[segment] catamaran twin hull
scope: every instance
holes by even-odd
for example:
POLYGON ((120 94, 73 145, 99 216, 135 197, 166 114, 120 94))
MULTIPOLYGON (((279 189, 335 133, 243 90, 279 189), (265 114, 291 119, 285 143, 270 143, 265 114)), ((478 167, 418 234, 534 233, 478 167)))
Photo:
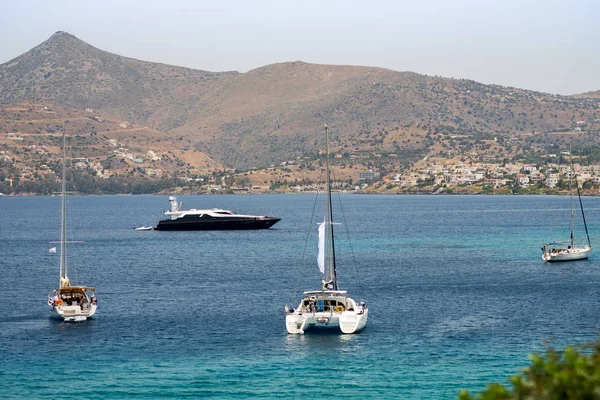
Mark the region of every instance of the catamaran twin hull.
POLYGON ((342 333, 349 334, 360 332, 366 325, 368 318, 368 309, 365 303, 357 304, 354 300, 347 296, 341 295, 346 291, 324 291, 320 292, 305 292, 308 296, 302 299, 298 309, 287 310, 286 319, 286 327, 289 334, 302 334, 313 328, 339 329, 342 333))
POLYGON ((288 314, 286 317, 286 325, 288 333, 293 334, 302 334, 312 328, 338 328, 342 333, 349 334, 360 332, 366 325, 368 317, 368 310, 361 314, 354 311, 345 311, 343 312, 318 312, 307 314, 288 314))
POLYGON ((543 253, 542 257, 544 261, 550 262, 567 261, 571 261, 587 259, 591 252, 591 248, 587 246, 584 248, 580 248, 562 249, 555 251, 547 251, 543 253))
POLYGON ((205 214, 203 215, 187 215, 183 217, 175 219, 166 219, 160 220, 158 224, 155 228, 157 230, 246 230, 267 229, 271 227, 275 224, 280 221, 280 218, 270 217, 215 217, 205 214))

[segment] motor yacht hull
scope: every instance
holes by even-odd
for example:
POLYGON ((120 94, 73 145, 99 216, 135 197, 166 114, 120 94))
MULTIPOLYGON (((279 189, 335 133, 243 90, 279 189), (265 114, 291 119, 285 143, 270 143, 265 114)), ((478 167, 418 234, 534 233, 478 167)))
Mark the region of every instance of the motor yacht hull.
POLYGON ((212 217, 208 215, 199 216, 197 215, 191 215, 175 219, 166 219, 160 220, 158 224, 155 228, 157 230, 248 230, 267 229, 271 227, 275 224, 280 221, 280 218, 270 217, 212 217))

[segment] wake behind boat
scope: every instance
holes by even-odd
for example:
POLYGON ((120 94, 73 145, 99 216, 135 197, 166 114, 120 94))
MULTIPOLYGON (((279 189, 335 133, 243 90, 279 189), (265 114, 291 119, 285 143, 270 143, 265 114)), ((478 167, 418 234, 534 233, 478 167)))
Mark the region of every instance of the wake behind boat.
POLYGON ((326 187, 327 191, 325 221, 319 225, 318 266, 324 277, 321 290, 306 291, 297 309, 285 306, 287 331, 291 334, 303 334, 311 328, 324 328, 337 329, 346 334, 359 333, 366 325, 369 311, 365 302, 358 303, 347 295, 347 292, 338 288, 335 256, 331 190, 329 164, 328 131, 327 125, 325 129, 326 143, 326 187))
POLYGON ((209 209, 198 209, 182 210, 175 196, 170 196, 169 200, 171 208, 163 213, 170 218, 160 220, 158 224, 154 229, 159 230, 244 230, 267 229, 277 223, 281 219, 276 217, 236 214, 231 211, 217 208, 209 209))

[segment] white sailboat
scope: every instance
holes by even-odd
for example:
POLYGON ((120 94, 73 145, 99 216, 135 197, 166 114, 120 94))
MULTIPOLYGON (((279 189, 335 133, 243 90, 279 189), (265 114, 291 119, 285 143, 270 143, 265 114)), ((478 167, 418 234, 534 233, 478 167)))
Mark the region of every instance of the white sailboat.
POLYGON ((83 286, 72 286, 68 275, 66 229, 66 143, 65 134, 63 132, 63 157, 61 209, 60 256, 59 269, 59 287, 48 295, 48 304, 51 309, 52 316, 57 317, 69 322, 84 321, 95 314, 97 306, 94 288, 83 286))
POLYGON ((297 309, 285 305, 286 317, 286 327, 289 334, 302 334, 314 327, 337 329, 347 334, 360 332, 366 325, 368 317, 368 308, 365 302, 358 303, 347 295, 347 291, 338 289, 335 254, 329 163, 328 134, 328 129, 325 125, 326 145, 326 185, 327 189, 325 218, 323 223, 319 224, 319 243, 318 262, 319 268, 324 276, 320 290, 305 291, 302 299, 297 309))
POLYGON ((571 231, 569 240, 555 241, 550 243, 546 243, 542 249, 543 252, 542 259, 548 262, 563 261, 570 261, 588 259, 592 249, 583 207, 581 197, 580 189, 576 180, 575 184, 576 188, 583 221, 586 233, 587 243, 577 244, 574 238, 574 219, 573 192, 571 188, 572 177, 574 173, 571 152, 569 148, 569 154, 571 157, 571 170, 569 176, 570 202, 570 227, 571 231))

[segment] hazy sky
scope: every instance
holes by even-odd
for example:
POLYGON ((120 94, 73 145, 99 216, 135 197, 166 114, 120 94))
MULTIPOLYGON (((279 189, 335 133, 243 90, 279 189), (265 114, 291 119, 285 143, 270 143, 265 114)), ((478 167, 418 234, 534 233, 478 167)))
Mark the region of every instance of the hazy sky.
POLYGON ((130 57, 212 71, 236 70, 242 72, 273 63, 299 60, 311 63, 365 65, 448 77, 472 79, 484 83, 506 85, 552 93, 571 94, 600 89, 600 0, 544 1, 518 0, 434 0, 392 1, 264 0, 242 1, 220 0, 148 0, 144 1, 124 0, 87 1, 83 0, 0 0, 0 63, 7 62, 42 42, 59 30, 66 31, 100 49, 130 57))

